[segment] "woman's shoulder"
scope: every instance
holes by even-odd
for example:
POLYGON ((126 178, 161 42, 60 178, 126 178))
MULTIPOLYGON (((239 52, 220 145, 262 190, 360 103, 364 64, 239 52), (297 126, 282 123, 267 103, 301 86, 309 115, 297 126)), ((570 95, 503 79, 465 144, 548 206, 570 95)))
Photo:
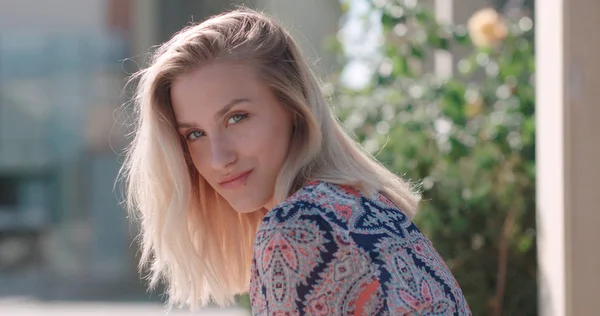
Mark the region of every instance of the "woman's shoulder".
MULTIPOLYGON (((427 238, 401 210, 382 194, 369 196, 350 186, 321 182, 310 182, 267 214, 256 235, 254 253, 255 281, 270 280, 283 275, 298 277, 291 284, 300 284, 297 291, 317 288, 328 289, 324 284, 348 285, 365 275, 378 275, 377 281, 381 286, 388 308, 397 311, 416 312, 425 308, 440 308, 440 314, 451 314, 469 315, 468 307, 457 282, 441 257, 427 238), (350 273, 351 278, 331 280, 326 277, 337 277, 339 271, 350 273), (364 267, 365 274, 355 273, 355 267, 364 267), (282 269, 292 269, 295 273, 281 273, 282 269), (405 280, 419 280, 419 284, 414 284, 405 280), (352 269, 345 266, 349 262, 353 263, 352 269), (402 293, 397 296, 384 293, 402 293), (338 266, 345 270, 335 270, 338 266)), ((253 293, 261 294, 260 287, 255 285, 253 293)), ((340 302, 332 301, 330 306, 343 306, 340 302)), ((278 283, 271 286, 281 293, 278 283)), ((287 280, 283 284, 291 283, 287 280)))
POLYGON ((319 219, 328 222, 332 225, 346 229, 348 225, 355 227, 357 223, 374 220, 374 218, 393 217, 402 221, 410 221, 404 213, 382 194, 378 193, 371 195, 365 194, 353 186, 322 181, 309 181, 304 186, 266 214, 263 224, 279 224, 283 223, 292 224, 303 224, 301 220, 308 218, 315 220, 319 219))
POLYGON ((430 243, 408 216, 386 197, 380 193, 370 195, 362 192, 353 186, 337 184, 323 181, 310 181, 286 200, 278 205, 266 214, 258 229, 256 245, 267 244, 275 235, 284 238, 308 238, 312 240, 322 240, 333 239, 343 243, 351 243, 367 252, 378 253, 380 249, 378 247, 384 244, 395 245, 402 247, 409 247, 414 243, 430 243))

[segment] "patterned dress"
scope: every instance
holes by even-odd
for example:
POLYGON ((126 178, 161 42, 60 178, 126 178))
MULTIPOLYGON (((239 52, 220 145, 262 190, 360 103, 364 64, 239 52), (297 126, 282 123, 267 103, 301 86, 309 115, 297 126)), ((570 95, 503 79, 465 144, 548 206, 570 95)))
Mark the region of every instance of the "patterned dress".
POLYGON ((250 288, 252 310, 254 315, 471 315, 468 305, 457 282, 431 243, 406 216, 389 200, 382 195, 375 199, 369 199, 353 188, 324 182, 311 181, 288 199, 267 213, 257 232, 253 255, 250 288))

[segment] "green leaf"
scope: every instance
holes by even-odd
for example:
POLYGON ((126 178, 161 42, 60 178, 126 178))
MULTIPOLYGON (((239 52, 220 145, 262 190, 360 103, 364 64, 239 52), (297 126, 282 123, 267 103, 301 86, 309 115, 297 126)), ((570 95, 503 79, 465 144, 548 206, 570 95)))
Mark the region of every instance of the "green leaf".
POLYGON ((424 59, 425 55, 423 48, 415 45, 411 45, 411 51, 410 55, 413 57, 420 59, 424 59))
POLYGON ((383 12, 381 20, 381 24, 385 30, 389 31, 393 29, 394 26, 405 21, 407 19, 404 17, 395 17, 386 12, 383 12))
POLYGON ((440 37, 439 39, 439 43, 438 48, 444 50, 449 50, 450 46, 450 42, 448 38, 440 37))
POLYGON ((411 76, 413 75, 410 69, 407 57, 403 56, 397 56, 397 57, 393 59, 393 74, 396 76, 401 76, 399 77, 407 76, 411 76))
POLYGON ((432 12, 425 9, 421 7, 417 7, 413 12, 415 13, 413 13, 415 17, 418 22, 424 25, 436 25, 437 23, 435 17, 435 16, 432 12))
POLYGON ((465 45, 471 44, 470 38, 466 28, 464 25, 458 25, 454 27, 453 33, 453 37, 454 39, 458 44, 465 45))
POLYGON ((531 249, 533 245, 533 240, 532 236, 527 235, 520 237, 518 244, 518 248, 521 253, 524 253, 530 250, 532 250, 531 249))

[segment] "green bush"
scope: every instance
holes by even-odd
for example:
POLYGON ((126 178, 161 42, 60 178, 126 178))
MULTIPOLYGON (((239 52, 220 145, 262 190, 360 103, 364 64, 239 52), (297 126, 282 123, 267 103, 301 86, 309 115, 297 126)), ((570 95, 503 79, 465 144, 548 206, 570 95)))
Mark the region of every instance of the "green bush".
POLYGON ((378 12, 384 40, 373 68, 377 69, 366 87, 353 91, 333 79, 333 102, 346 127, 383 163, 394 171, 419 184, 423 197, 416 223, 432 241, 455 275, 475 315, 537 315, 537 298, 535 232, 534 63, 532 20, 526 17, 505 18, 490 22, 490 10, 473 23, 495 22, 498 30, 489 25, 480 25, 481 35, 493 36, 490 45, 486 45, 463 25, 446 25, 438 23, 432 13, 419 5, 405 6, 410 1, 372 1, 371 12, 378 12), (428 72, 434 51, 466 51, 468 56, 455 62, 455 76, 446 80, 428 72))

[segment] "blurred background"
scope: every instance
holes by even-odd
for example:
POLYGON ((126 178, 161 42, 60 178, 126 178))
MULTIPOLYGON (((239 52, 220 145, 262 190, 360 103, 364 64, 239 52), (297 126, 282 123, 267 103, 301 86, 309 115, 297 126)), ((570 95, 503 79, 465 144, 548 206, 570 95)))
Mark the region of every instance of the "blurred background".
MULTIPOLYGON (((600 290, 599 200, 595 183, 599 176, 600 146, 593 140, 600 130, 594 119, 600 118, 593 92, 600 82, 600 65, 593 53, 600 48, 600 40, 592 35, 600 26, 594 19, 600 10, 598 1, 569 0, 503 0, 253 0, 243 1, 187 0, 0 0, 0 315, 164 315, 162 289, 148 293, 137 269, 136 227, 127 221, 119 185, 115 185, 131 121, 124 106, 132 92, 124 86, 127 76, 146 65, 146 53, 184 26, 241 4, 264 11, 279 19, 291 32, 324 83, 324 89, 343 123, 369 151, 395 172, 420 185, 424 198, 416 223, 432 241, 459 281, 475 315, 596 315, 600 290)), ((201 310, 198 315, 248 315, 248 297, 241 296, 239 308, 201 310)), ((179 316, 190 312, 174 311, 179 316)))

